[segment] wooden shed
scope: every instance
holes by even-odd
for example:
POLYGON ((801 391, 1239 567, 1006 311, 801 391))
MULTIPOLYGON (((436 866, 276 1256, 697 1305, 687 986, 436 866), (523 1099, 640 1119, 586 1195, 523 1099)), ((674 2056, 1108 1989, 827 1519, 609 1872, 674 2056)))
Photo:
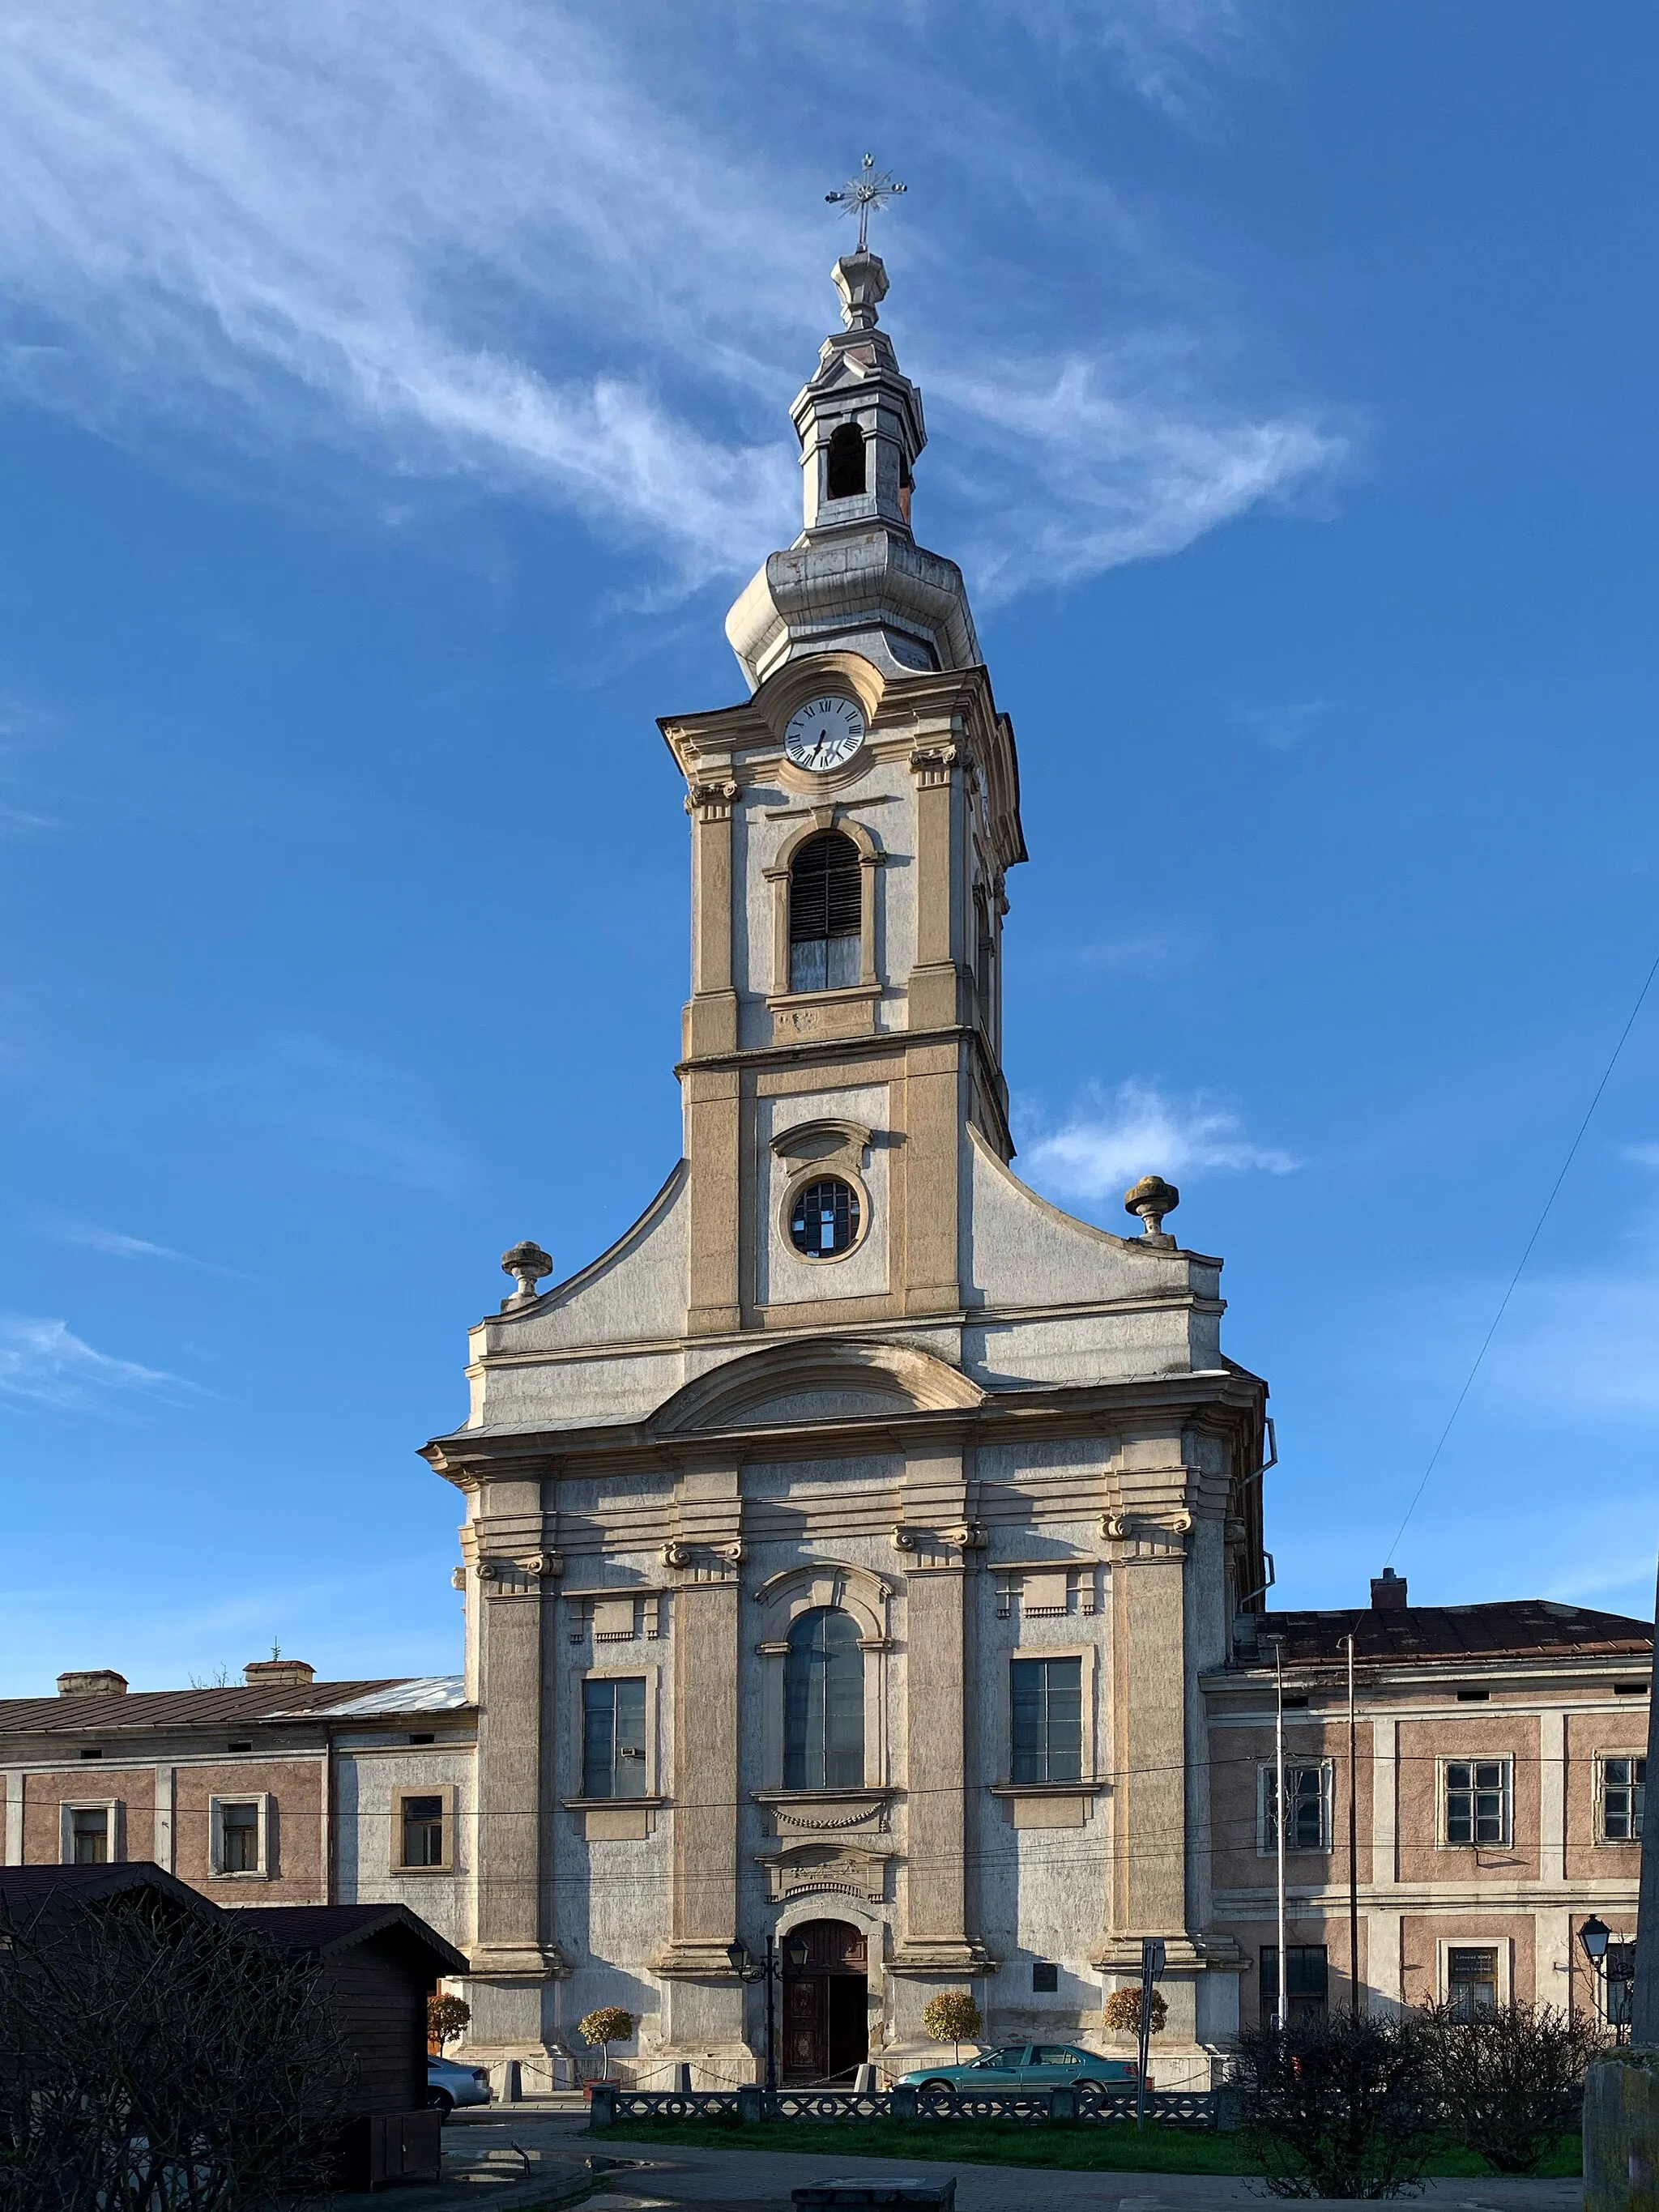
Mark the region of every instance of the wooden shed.
POLYGON ((346 2127, 341 2186, 362 2190, 438 2179, 441 2164, 441 2114, 426 2108, 427 2000, 440 1976, 465 1973, 466 1960, 408 1907, 398 1904, 244 1907, 234 1917, 278 1948, 318 1960, 356 2063, 351 2118, 346 2127))

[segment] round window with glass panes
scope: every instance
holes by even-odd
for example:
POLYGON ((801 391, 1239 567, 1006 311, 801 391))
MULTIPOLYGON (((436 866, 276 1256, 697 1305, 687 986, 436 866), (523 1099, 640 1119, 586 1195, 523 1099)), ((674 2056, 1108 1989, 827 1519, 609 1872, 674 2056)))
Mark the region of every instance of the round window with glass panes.
POLYGON ((845 1253, 857 1242, 861 1224, 860 1196, 849 1183, 839 1178, 823 1177, 808 1183, 795 1194, 788 1211, 788 1232, 795 1251, 811 1259, 831 1259, 845 1253))

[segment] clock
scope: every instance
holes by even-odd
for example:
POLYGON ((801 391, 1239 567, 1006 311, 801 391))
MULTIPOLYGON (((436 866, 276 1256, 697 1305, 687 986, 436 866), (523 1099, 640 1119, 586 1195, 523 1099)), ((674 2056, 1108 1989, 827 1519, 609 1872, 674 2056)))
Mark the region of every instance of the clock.
POLYGON ((858 704, 843 696, 828 694, 808 700, 792 715, 784 732, 786 755, 796 766, 814 773, 825 773, 845 764, 858 750, 866 735, 865 718, 858 704))

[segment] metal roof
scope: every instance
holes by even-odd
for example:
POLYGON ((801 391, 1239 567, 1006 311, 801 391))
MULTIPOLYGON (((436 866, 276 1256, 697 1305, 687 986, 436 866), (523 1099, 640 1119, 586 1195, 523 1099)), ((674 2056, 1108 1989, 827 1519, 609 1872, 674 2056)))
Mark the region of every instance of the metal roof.
POLYGON ((424 1704, 406 1707, 398 1702, 400 1693, 452 1678, 383 1678, 340 1682, 194 1688, 187 1690, 108 1694, 78 1694, 0 1699, 0 1734, 96 1735, 102 1736, 216 1726, 228 1729, 276 1719, 311 1718, 370 1697, 379 1699, 375 1711, 428 1710, 424 1704))
POLYGON ((1651 1623, 1550 1600, 1532 1599, 1457 1606, 1294 1611, 1263 1613, 1258 1620, 1258 1648, 1252 1659, 1239 1654, 1239 1665, 1272 1668, 1274 1656, 1267 1638, 1282 1638, 1285 1665, 1334 1664, 1346 1661, 1346 1638, 1352 1632, 1358 1661, 1398 1666, 1462 1661, 1578 1658, 1628 1659, 1636 1672, 1645 1671, 1652 1658, 1655 1631, 1651 1623))

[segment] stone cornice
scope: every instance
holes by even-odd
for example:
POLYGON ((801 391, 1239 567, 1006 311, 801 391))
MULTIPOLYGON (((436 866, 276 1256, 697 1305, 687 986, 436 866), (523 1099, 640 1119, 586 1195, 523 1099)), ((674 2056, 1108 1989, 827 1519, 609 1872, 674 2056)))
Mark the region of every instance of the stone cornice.
POLYGON ((1095 1436, 1144 1425, 1222 1432, 1241 1429, 1256 1419, 1266 1387, 1243 1370, 1231 1369, 1120 1382, 1054 1386, 991 1395, 978 1408, 917 1409, 825 1422, 769 1425, 658 1437, 642 1421, 599 1428, 510 1432, 460 1431, 429 1441, 420 1455, 447 1478, 507 1479, 677 1470, 690 1457, 717 1455, 742 1463, 904 1455, 931 1447, 958 1448, 968 1443, 1007 1443, 1026 1437, 1095 1436))

